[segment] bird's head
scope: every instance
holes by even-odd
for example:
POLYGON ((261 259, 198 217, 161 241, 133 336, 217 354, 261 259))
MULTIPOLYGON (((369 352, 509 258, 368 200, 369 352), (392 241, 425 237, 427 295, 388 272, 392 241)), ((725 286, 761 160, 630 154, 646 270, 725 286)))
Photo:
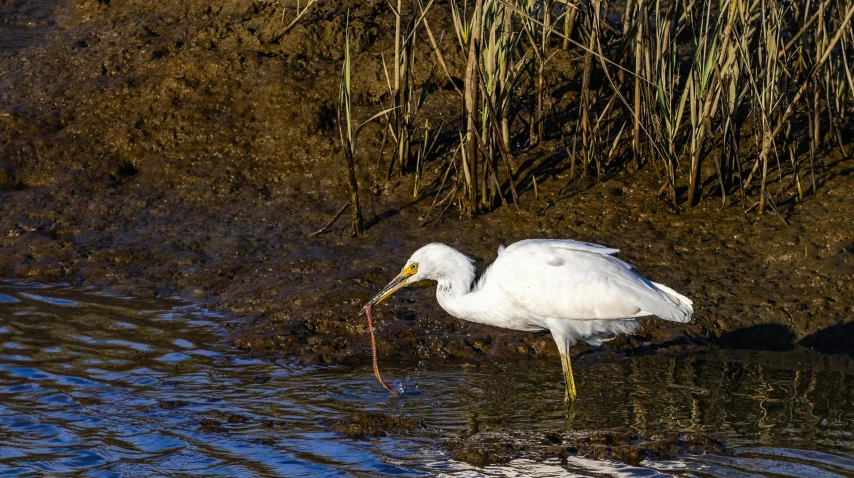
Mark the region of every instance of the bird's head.
POLYGON ((434 243, 424 246, 412 254, 399 274, 374 297, 368 303, 365 307, 378 304, 398 290, 410 284, 424 280, 431 280, 442 281, 447 279, 458 278, 470 284, 474 278, 474 268, 472 260, 455 249, 441 243, 434 243))

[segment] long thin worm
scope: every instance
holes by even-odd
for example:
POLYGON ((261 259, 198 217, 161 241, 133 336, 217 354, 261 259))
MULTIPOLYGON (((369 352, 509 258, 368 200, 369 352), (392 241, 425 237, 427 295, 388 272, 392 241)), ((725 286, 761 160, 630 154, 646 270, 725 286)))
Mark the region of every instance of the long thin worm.
POLYGON ((373 326, 372 313, 371 309, 373 305, 368 304, 365 309, 368 321, 369 330, 370 332, 372 356, 373 370, 376 377, 380 384, 394 396, 399 398, 400 393, 392 388, 384 382, 380 375, 378 367, 377 358, 376 345, 373 326))

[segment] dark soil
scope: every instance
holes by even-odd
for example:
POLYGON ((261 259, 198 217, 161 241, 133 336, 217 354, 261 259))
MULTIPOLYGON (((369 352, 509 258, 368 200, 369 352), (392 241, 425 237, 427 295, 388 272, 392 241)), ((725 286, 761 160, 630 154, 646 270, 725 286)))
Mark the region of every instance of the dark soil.
MULTIPOLYGON (((495 258, 497 246, 532 237, 571 238, 621 248, 621 258, 637 265, 640 273, 692 297, 697 312, 691 325, 674 327, 652 319, 642 334, 609 342, 608 349, 647 350, 669 343, 685 347, 714 342, 733 347, 788 349, 800 344, 835 352, 852 352, 851 328, 854 287, 854 160, 830 153, 818 163, 818 193, 801 204, 780 203, 780 214, 744 212, 738 197, 724 207, 712 196, 695 208, 679 210, 655 197, 660 183, 651 164, 634 174, 620 173, 604 181, 576 180, 561 194, 570 177, 555 161, 561 148, 551 142, 519 156, 517 169, 537 172, 539 198, 529 191, 520 194, 520 208, 506 207, 471 220, 451 215, 421 228, 432 201, 431 188, 414 200, 409 176, 368 188, 375 176, 375 150, 381 130, 373 124, 365 129, 357 165, 370 226, 366 238, 350 238, 345 217, 326 234, 307 236, 325 224, 348 198, 335 116, 347 7, 351 14, 356 116, 365 119, 378 110, 385 86, 379 53, 389 54, 391 17, 385 2, 320 2, 301 24, 284 34, 293 10, 282 12, 279 1, 210 1, 75 0, 64 2, 0 0, 0 39, 10 39, 0 51, 0 274, 39 281, 67 281, 139 296, 184 296, 243 318, 234 325, 233 341, 246 350, 279 354, 308 362, 362 362, 370 355, 367 328, 358 308, 397 273, 413 250, 428 242, 443 241, 478 259, 480 268, 495 258)), ((435 302, 431 284, 404 290, 376 310, 380 360, 416 358, 461 358, 466 360, 556 356, 556 350, 548 334, 520 333, 471 324, 448 317, 435 302)), ((430 23, 435 31, 449 30, 446 18, 430 23)), ((425 175, 436 178, 440 165, 429 163, 425 175)))

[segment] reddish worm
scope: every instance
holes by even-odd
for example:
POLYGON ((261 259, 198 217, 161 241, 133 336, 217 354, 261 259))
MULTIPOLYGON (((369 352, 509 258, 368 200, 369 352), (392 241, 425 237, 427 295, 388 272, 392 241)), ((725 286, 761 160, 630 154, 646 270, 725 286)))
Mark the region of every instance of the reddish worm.
POLYGON ((378 367, 377 358, 376 345, 374 333, 371 309, 373 305, 368 304, 365 309, 367 317, 371 340, 371 344, 373 368, 374 373, 379 383, 395 397, 399 397, 400 393, 392 388, 384 382, 380 375, 378 367))

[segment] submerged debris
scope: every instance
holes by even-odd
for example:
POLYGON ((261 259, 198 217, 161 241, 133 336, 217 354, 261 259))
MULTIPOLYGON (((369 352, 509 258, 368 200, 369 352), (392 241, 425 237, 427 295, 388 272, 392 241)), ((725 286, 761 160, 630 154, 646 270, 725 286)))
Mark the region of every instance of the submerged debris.
POLYGON ((396 416, 387 414, 380 412, 360 412, 345 418, 326 423, 331 429, 337 432, 348 436, 352 438, 360 439, 367 436, 382 437, 388 436, 389 433, 397 433, 421 429, 424 428, 423 424, 418 420, 403 416, 396 416))

